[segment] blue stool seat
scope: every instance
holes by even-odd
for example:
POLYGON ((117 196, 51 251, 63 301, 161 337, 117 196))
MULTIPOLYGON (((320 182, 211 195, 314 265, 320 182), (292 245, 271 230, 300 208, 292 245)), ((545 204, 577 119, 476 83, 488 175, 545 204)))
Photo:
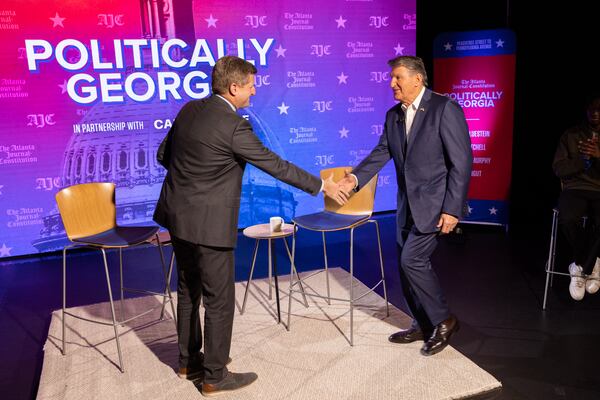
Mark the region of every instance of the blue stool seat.
POLYGON ((125 247, 144 242, 150 237, 158 233, 159 227, 155 226, 129 226, 125 227, 117 226, 106 231, 93 235, 74 239, 73 242, 95 246, 110 247, 125 247))
POLYGON ((370 218, 370 215, 350 215, 340 214, 328 211, 325 211, 293 218, 294 223, 306 229, 318 231, 331 231, 347 229, 360 223, 365 222, 370 218))

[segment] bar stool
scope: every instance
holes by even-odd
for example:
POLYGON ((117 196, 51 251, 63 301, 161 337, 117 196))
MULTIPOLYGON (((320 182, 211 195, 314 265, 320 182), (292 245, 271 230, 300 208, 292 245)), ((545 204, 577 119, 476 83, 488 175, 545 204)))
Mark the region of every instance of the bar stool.
MULTIPOLYGON (((291 269, 296 275, 299 281, 299 277, 294 264, 295 254, 295 239, 292 240, 292 250, 290 251, 286 238, 293 235, 296 228, 292 225, 283 223, 281 231, 271 233, 269 224, 257 224, 244 229, 243 233, 245 236, 256 240, 253 254, 252 263, 245 291, 244 298, 240 314, 244 313, 250 286, 255 266, 260 240, 268 240, 268 261, 269 299, 272 299, 272 279, 274 277, 278 324, 281 322, 280 302, 279 293, 278 277, 276 259, 276 253, 272 242, 277 239, 283 239, 285 246, 291 265, 291 269)), ((300 288, 306 308, 308 304, 302 285, 300 288)))
MULTIPOLYGON (((570 273, 558 272, 554 270, 556 251, 556 247, 558 232, 558 222, 559 210, 555 207, 552 211, 552 222, 548 258, 546 262, 546 280, 544 294, 543 305, 542 309, 546 311, 548 288, 552 286, 553 282, 553 275, 561 275, 570 277, 570 273)), ((582 219, 583 228, 585 228, 587 218, 585 215, 582 219)))
MULTIPOLYGON (((306 279, 320 272, 325 272, 327 296, 314 293, 306 293, 307 296, 322 298, 330 305, 332 299, 338 301, 349 302, 350 330, 349 344, 353 347, 353 330, 354 322, 353 313, 356 302, 375 290, 378 286, 382 286, 386 310, 386 316, 389 317, 389 306, 386 287, 379 227, 378 222, 371 218, 373 212, 375 192, 378 178, 376 173, 371 180, 349 199, 345 205, 341 206, 325 196, 325 210, 321 212, 295 217, 293 221, 295 225, 311 231, 321 232, 323 243, 324 269, 319 270, 303 278, 306 279), (373 224, 375 229, 381 278, 376 284, 360 295, 355 296, 354 288, 355 284, 354 269, 354 229, 369 223, 373 224), (350 275, 349 294, 348 298, 337 298, 331 297, 329 283, 327 250, 326 249, 325 232, 349 230, 350 236, 349 248, 350 252, 350 260, 349 271, 350 275)), ((320 170, 321 179, 334 175, 332 179, 336 182, 342 179, 351 168, 346 166, 320 170)), ((299 277, 297 282, 290 279, 288 311, 288 319, 287 323, 289 331, 291 313, 291 294, 295 292, 294 285, 303 283, 299 277)))

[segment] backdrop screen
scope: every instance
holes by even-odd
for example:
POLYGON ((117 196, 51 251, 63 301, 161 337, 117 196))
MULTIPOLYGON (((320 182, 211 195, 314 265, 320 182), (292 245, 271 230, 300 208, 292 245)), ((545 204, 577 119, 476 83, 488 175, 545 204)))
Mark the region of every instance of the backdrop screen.
MULTIPOLYGON (((280 0, 276 1, 226 0, 99 0, 77 1, 5 0, 0 7, 0 114, 0 258, 56 250, 65 245, 66 237, 53 195, 63 187, 86 182, 109 181, 117 184, 117 221, 123 225, 149 224, 166 171, 155 160, 156 150, 184 102, 210 96, 210 69, 222 55, 237 55, 254 63, 258 70, 256 77, 257 95, 252 98, 250 107, 238 112, 250 120, 258 137, 274 152, 315 174, 327 167, 356 165, 380 139, 386 110, 394 105, 386 61, 396 56, 415 54, 416 0, 280 0)), ((266 222, 270 216, 279 215, 286 220, 322 209, 323 198, 307 195, 249 166, 243 178, 240 227, 266 222)), ((396 179, 390 162, 380 173, 375 210, 395 209, 396 179)))

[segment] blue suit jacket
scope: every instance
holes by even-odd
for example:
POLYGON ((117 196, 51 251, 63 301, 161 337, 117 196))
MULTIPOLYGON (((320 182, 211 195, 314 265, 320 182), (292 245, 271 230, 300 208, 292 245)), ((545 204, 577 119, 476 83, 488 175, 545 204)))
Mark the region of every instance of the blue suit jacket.
POLYGON ((414 118, 409 136, 405 156, 402 149, 405 133, 404 113, 400 103, 388 110, 383 133, 378 144, 372 151, 353 171, 358 179, 358 188, 367 183, 392 157, 395 165, 398 185, 397 206, 397 232, 403 227, 409 206, 417 230, 422 233, 432 233, 438 230, 437 226, 441 212, 460 217, 464 214, 466 197, 471 173, 472 155, 470 138, 467 124, 462 110, 458 104, 447 97, 426 89, 414 118))

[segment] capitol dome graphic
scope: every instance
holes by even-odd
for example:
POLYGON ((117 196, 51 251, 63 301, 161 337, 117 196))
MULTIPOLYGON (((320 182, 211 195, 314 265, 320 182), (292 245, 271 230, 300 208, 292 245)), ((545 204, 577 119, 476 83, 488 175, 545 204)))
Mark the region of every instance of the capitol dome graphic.
MULTIPOLYGON (((163 123, 174 118, 184 102, 161 102, 157 99, 145 103, 137 103, 130 100, 118 105, 95 104, 78 124, 88 124, 122 121, 127 122, 142 121, 119 131, 73 134, 65 149, 60 171, 63 187, 90 182, 112 182, 116 184, 117 223, 124 226, 154 224, 152 217, 166 171, 156 160, 156 152, 168 129, 157 129, 154 122, 159 120, 163 123)), ((268 222, 270 216, 278 215, 289 221, 293 217, 297 203, 288 186, 248 164, 243 178, 240 210, 239 227, 268 222)), ((40 252, 60 250, 68 241, 57 207, 43 218, 43 227, 40 232, 40 237, 31 244, 40 252)), ((283 150, 278 140, 266 124, 262 122, 252 108, 240 111, 248 118, 260 140, 269 148, 284 158, 283 150)))

